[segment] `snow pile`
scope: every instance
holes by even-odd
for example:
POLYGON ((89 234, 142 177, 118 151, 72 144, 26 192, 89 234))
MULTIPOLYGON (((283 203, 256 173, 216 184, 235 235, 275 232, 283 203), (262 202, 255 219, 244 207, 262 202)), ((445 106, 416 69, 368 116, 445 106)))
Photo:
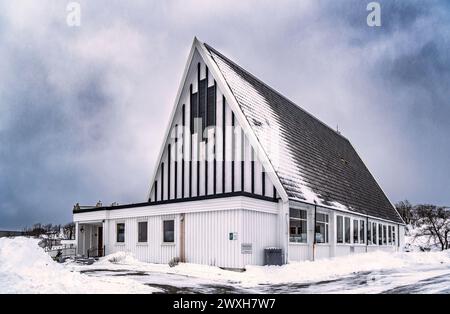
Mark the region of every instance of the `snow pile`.
POLYGON ((421 228, 416 228, 411 225, 406 226, 407 233, 405 239, 405 250, 413 252, 428 251, 441 251, 441 246, 438 240, 433 238, 428 235, 422 235, 420 229, 421 228))
POLYGON ((115 253, 105 257, 99 262, 89 266, 75 266, 75 268, 102 269, 118 270, 123 269, 138 271, 174 274, 222 282, 235 283, 245 287, 250 287, 262 284, 275 284, 309 282, 329 280, 362 272, 373 272, 392 269, 409 269, 413 270, 423 267, 429 268, 435 266, 445 264, 450 266, 450 252, 429 252, 399 253, 377 251, 376 252, 357 254, 315 261, 292 262, 282 266, 247 266, 245 272, 239 272, 224 270, 219 267, 186 263, 181 263, 175 267, 170 267, 165 264, 154 264, 137 261, 130 253, 115 253))
POLYGON ((39 240, 22 237, 15 238, 0 238, 0 293, 131 293, 150 293, 158 290, 146 286, 129 279, 109 277, 97 278, 70 271, 61 264, 54 262, 48 254, 41 248, 38 245, 39 240))

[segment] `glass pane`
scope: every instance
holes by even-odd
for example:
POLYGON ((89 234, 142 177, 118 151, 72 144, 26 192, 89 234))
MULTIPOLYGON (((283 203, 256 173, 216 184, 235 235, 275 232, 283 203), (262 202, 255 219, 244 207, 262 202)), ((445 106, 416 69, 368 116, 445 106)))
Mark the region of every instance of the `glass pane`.
POLYGON ((117 224, 117 236, 116 241, 119 242, 125 242, 125 224, 121 223, 117 224))
POLYGON ((343 243, 343 217, 341 216, 337 216, 337 243, 343 243))
POLYGON ((377 225, 376 223, 372 223, 373 240, 373 244, 377 245, 375 244, 377 244, 377 225))
POLYGON ((316 225, 316 243, 327 243, 328 241, 327 237, 328 231, 328 224, 321 222, 317 222, 316 225))
POLYGON ((385 244, 386 246, 387 242, 387 230, 386 225, 383 225, 383 244, 385 244))
POLYGON ((349 217, 345 217, 344 221, 345 225, 345 243, 350 243, 350 219, 349 217))
POLYGON ((360 243, 365 243, 364 234, 365 226, 365 222, 364 220, 360 220, 360 226, 359 224, 360 230, 360 243))
POLYGON ((307 223, 305 220, 291 219, 290 220, 290 242, 301 243, 307 243, 307 223))
POLYGON ((353 243, 357 243, 359 242, 358 239, 359 230, 358 227, 358 220, 353 220, 353 243))
POLYGON ((388 226, 388 244, 391 245, 392 243, 391 237, 392 235, 392 227, 390 226, 388 226))
POLYGON ((166 242, 174 242, 174 220, 166 220, 163 225, 164 229, 163 234, 163 241, 166 242))
POLYGON ((316 221, 320 222, 324 222, 327 223, 328 221, 328 215, 326 214, 321 213, 317 213, 316 221))
POLYGON ((138 242, 147 242, 147 222, 139 222, 138 225, 138 242))

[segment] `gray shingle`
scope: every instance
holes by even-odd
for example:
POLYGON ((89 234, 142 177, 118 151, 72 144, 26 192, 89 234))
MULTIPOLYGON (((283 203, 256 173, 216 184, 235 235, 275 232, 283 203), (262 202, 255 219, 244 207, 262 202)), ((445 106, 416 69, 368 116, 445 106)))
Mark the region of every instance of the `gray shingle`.
POLYGON ((211 47, 205 43, 206 48, 228 84, 240 107, 272 163, 276 166, 276 172, 290 199, 311 202, 315 201, 320 204, 343 208, 356 212, 403 223, 401 219, 384 193, 362 161, 348 140, 305 111, 211 47), (278 141, 278 147, 273 147, 278 141))

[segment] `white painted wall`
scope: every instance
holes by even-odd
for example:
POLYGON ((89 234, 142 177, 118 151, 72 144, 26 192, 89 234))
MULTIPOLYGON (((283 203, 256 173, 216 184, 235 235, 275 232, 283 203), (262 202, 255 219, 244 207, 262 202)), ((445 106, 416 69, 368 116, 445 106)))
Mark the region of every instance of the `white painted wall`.
POLYGON ((246 197, 236 197, 222 198, 208 200, 156 205, 122 209, 75 214, 73 219, 79 224, 87 225, 95 219, 104 218, 106 255, 120 251, 131 252, 136 258, 142 261, 158 263, 168 263, 172 258, 180 256, 180 214, 185 213, 185 254, 187 262, 205 264, 231 268, 244 268, 246 264, 263 264, 263 249, 267 247, 273 247, 278 245, 277 234, 277 203, 246 197), (163 223, 164 219, 175 219, 175 243, 171 244, 163 243, 163 223), (148 243, 138 243, 138 221, 148 221, 148 243), (125 223, 125 243, 116 243, 116 233, 117 223, 125 223), (251 254, 241 254, 241 243, 252 243, 253 250, 251 254), (237 240, 229 240, 229 233, 237 233, 237 240))

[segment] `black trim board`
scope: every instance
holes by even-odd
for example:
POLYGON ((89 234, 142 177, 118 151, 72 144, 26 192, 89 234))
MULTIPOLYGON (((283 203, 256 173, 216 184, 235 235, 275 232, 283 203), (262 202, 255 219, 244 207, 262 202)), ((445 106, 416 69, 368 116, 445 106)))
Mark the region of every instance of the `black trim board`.
POLYGON ((275 198, 260 195, 252 194, 248 192, 238 191, 239 192, 234 192, 212 195, 205 195, 201 196, 182 199, 175 199, 159 201, 120 205, 116 206, 98 207, 87 208, 85 209, 73 210, 73 214, 80 213, 99 211, 108 210, 114 210, 130 208, 149 206, 159 205, 164 204, 178 203, 205 200, 214 199, 230 197, 243 196, 251 198, 258 199, 270 202, 278 202, 278 199, 273 199, 275 198))

